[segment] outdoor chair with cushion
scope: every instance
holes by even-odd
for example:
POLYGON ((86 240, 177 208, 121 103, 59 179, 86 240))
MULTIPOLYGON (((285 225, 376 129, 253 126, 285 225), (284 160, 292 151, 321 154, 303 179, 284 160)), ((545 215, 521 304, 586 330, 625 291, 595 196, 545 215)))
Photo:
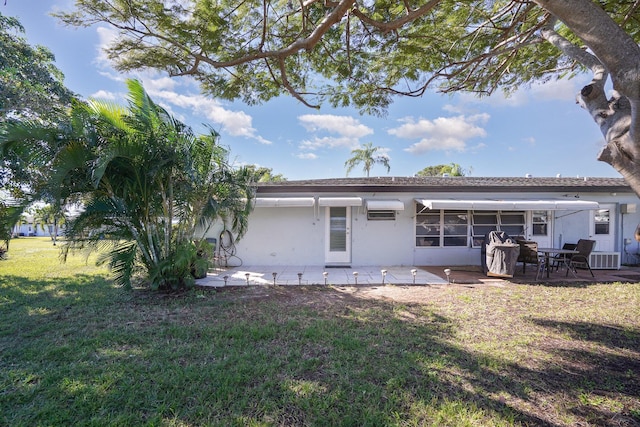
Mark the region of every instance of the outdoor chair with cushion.
POLYGON ((579 252, 571 256, 570 260, 568 262, 568 267, 566 275, 568 276, 569 270, 570 269, 575 273, 577 268, 584 268, 588 269, 592 276, 595 277, 593 273, 589 264, 589 258, 595 246, 596 242, 595 240, 580 239, 577 244, 575 250, 579 252))
POLYGON ((538 252, 538 243, 534 241, 521 240, 517 240, 517 242, 520 246, 520 252, 518 257, 517 262, 521 262, 523 266, 523 275, 526 271, 526 264, 536 265, 539 269, 541 261, 538 252))

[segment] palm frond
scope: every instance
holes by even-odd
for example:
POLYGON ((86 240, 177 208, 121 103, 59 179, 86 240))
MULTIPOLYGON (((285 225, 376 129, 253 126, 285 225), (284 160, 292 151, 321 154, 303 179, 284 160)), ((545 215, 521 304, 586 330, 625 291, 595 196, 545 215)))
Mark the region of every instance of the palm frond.
POLYGON ((107 263, 113 276, 114 284, 128 289, 132 289, 132 284, 131 280, 135 271, 136 266, 137 246, 135 243, 128 243, 124 244, 121 244, 109 252, 102 255, 98 258, 98 266, 107 263))
POLYGON ((128 114, 128 110, 115 102, 99 100, 90 100, 88 103, 88 109, 97 117, 102 121, 117 129, 127 132, 132 131, 126 120, 128 114))

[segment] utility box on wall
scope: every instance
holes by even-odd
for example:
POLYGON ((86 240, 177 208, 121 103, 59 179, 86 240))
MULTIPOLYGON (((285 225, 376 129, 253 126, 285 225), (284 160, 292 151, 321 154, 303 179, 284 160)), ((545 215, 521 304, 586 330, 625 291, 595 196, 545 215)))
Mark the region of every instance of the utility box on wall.
POLYGON ((620 210, 622 214, 625 214, 636 213, 636 204, 626 204, 626 203, 620 205, 620 210))

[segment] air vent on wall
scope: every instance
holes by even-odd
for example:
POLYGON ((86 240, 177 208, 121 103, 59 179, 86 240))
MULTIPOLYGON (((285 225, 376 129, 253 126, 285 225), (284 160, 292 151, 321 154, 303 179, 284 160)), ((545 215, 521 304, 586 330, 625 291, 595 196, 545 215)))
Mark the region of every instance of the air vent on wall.
POLYGON ((616 252, 592 252, 590 256, 589 262, 591 269, 613 269, 617 270, 620 269, 620 253, 616 252))

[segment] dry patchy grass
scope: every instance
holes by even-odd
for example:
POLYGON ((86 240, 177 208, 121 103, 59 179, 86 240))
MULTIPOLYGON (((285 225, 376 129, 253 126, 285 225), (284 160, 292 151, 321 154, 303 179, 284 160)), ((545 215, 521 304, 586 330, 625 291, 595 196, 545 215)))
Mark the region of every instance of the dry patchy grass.
MULTIPOLYGON (((78 260, 81 275, 58 264, 44 262, 46 270, 18 269, 1 260, 0 264, 0 425, 156 425, 179 426, 212 425, 322 425, 577 426, 640 426, 640 283, 595 284, 581 287, 512 285, 503 286, 251 287, 198 290, 168 295, 139 290, 128 292, 112 287, 101 270, 93 270, 78 260)), ((10 262, 26 253, 17 245, 10 262)))

